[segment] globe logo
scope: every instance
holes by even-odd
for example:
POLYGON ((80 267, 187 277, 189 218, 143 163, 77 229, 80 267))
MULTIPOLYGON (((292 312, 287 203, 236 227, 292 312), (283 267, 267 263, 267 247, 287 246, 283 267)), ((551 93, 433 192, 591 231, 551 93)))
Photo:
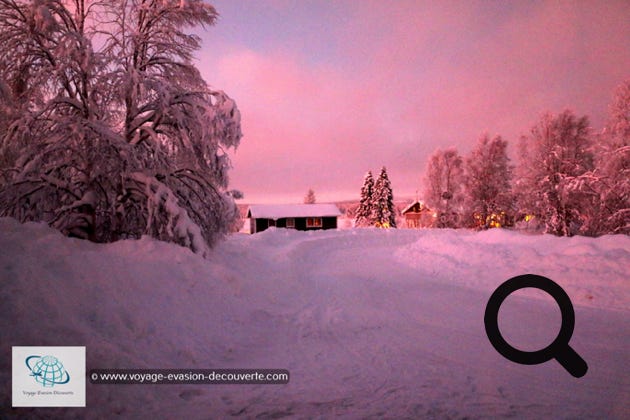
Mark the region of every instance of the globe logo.
POLYGON ((62 364, 56 357, 48 355, 44 356, 38 356, 34 355, 26 358, 25 362, 30 372, 30 376, 33 376, 38 383, 45 387, 53 387, 54 385, 65 384, 69 382, 70 378, 69 374, 64 368, 62 364))

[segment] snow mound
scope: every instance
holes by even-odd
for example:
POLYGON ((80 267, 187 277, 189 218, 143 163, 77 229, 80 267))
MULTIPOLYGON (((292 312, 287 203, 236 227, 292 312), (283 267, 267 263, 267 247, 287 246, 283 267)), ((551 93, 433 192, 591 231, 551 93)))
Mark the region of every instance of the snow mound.
MULTIPOLYGON (((589 239, 523 235, 510 231, 396 230, 360 229, 302 232, 274 228, 255 235, 234 235, 214 248, 205 260, 187 249, 147 238, 102 245, 64 237, 43 224, 20 224, 11 219, 0 219, 0 342, 5 343, 0 360, 0 376, 3 417, 78 418, 144 417, 169 418, 272 418, 385 417, 389 418, 516 417, 629 418, 630 410, 629 324, 627 268, 630 264, 630 238, 622 236, 589 239), (289 385, 87 385, 87 409, 10 409, 10 347, 14 345, 87 345, 87 368, 286 368, 292 373, 289 385), (501 357, 488 342, 483 325, 483 311, 491 291, 508 277, 527 272, 547 275, 563 286, 575 304, 576 325, 571 345, 589 364, 589 373, 577 381, 554 361, 534 366, 517 365, 501 357)), ((552 302, 526 295, 513 300, 501 323, 526 342, 536 342, 542 333, 549 334, 548 320, 558 311, 552 302)))
POLYGON ((621 235, 615 236, 610 235, 599 238, 574 237, 570 238, 561 238, 549 235, 525 235, 515 232, 497 229, 477 233, 469 232, 425 230, 414 244, 398 249, 394 255, 398 262, 406 264, 440 282, 445 281, 490 292, 504 281, 517 275, 529 273, 543 275, 552 279, 561 285, 571 297, 574 305, 621 310, 627 309, 630 298, 630 290, 627 286, 630 263, 630 237, 621 235))

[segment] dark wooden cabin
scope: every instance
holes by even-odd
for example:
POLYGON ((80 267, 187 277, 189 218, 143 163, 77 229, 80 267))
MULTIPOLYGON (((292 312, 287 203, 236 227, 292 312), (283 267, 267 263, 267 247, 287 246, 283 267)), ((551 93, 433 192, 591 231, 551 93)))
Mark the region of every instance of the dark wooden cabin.
POLYGON ((286 228, 300 230, 337 229, 337 218, 341 213, 335 204, 293 204, 279 205, 261 204, 259 205, 250 205, 246 215, 250 220, 250 233, 254 233, 263 231, 270 227, 286 228))

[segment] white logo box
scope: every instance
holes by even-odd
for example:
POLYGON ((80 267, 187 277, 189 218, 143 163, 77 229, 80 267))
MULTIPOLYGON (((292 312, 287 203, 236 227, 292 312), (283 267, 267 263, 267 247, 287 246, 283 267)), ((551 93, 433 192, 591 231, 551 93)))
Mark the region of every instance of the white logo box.
POLYGON ((12 346, 12 407, 86 407, 86 348, 82 346, 12 346))

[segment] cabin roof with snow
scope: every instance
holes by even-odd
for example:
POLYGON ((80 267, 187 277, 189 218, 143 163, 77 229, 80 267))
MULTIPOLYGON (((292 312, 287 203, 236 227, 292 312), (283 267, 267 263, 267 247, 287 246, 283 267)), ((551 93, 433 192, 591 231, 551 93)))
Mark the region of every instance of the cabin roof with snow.
POLYGON ((422 201, 416 200, 415 200, 401 211, 401 214, 412 213, 417 213, 425 211, 430 211, 430 210, 422 201))
POLYGON ((260 219, 269 219, 276 220, 282 218, 319 217, 336 217, 342 215, 335 204, 258 204, 256 205, 250 205, 247 214, 247 218, 260 219))

